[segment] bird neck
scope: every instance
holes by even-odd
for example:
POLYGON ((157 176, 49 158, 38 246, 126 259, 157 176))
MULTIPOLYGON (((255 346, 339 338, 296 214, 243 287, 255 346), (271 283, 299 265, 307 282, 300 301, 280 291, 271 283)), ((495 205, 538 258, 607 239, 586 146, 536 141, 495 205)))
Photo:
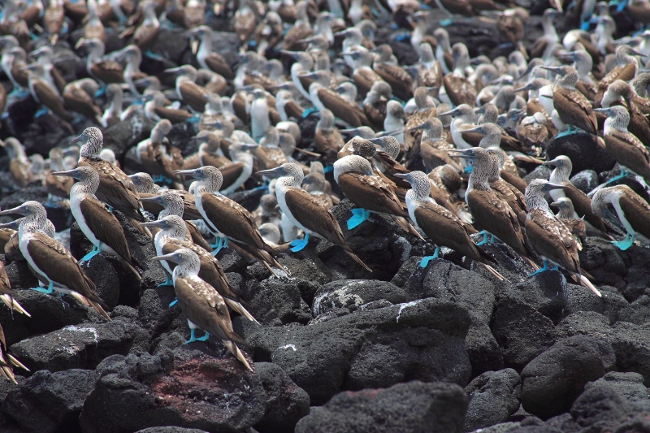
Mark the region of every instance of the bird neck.
POLYGON ((529 208, 529 212, 535 209, 542 211, 550 216, 554 216, 547 202, 543 196, 539 192, 528 189, 525 195, 526 206, 529 208))
POLYGON ((173 280, 175 281, 179 278, 193 277, 197 277, 200 267, 200 263, 197 256, 196 264, 194 261, 186 261, 178 265, 174 268, 173 275, 173 280))
POLYGON ((89 178, 82 181, 77 182, 72 186, 71 191, 71 196, 77 194, 87 194, 94 195, 98 188, 99 184, 99 180, 93 183, 93 179, 89 178))
MULTIPOLYGON (((186 228, 184 225, 180 226, 173 226, 161 231, 161 236, 182 241, 185 240, 186 232, 186 228)), ((162 211, 158 218, 160 219, 163 218, 162 211)))

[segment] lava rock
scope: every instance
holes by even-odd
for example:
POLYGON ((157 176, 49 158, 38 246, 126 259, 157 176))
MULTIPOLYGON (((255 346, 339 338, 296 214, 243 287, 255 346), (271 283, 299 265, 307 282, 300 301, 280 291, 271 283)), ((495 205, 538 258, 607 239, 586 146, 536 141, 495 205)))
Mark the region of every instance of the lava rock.
POLYGON ((581 394, 587 382, 595 380, 605 375, 605 366, 608 362, 607 358, 613 358, 613 351, 607 342, 584 336, 575 336, 560 341, 531 361, 523 370, 521 374, 522 382, 522 403, 525 410, 541 418, 549 418, 568 410, 577 397, 581 394))
POLYGON ((409 301, 403 289, 387 282, 376 280, 339 280, 324 285, 319 288, 315 295, 312 307, 312 313, 314 317, 324 313, 334 308, 345 308, 352 312, 356 311, 360 306, 370 302, 383 299, 388 301, 392 304, 399 304, 409 301))
POLYGON ((244 336, 254 349, 254 360, 276 363, 284 369, 294 382, 309 394, 312 404, 323 404, 343 387, 350 389, 359 389, 371 387, 386 387, 408 379, 455 382, 464 386, 468 382, 471 371, 464 341, 470 322, 468 311, 453 303, 432 299, 366 311, 361 311, 310 325, 243 329, 244 336))
POLYGON ((127 354, 136 336, 138 326, 130 321, 114 320, 106 323, 84 323, 80 325, 71 325, 50 333, 24 340, 11 346, 11 352, 32 371, 47 369, 54 372, 74 368, 94 369, 105 357, 115 354, 127 354))
POLYGON ((579 189, 586 194, 594 189, 599 185, 599 181, 597 172, 593 170, 583 170, 571 177, 570 181, 575 187, 579 189))
POLYGON ((171 425, 210 431, 238 432, 246 429, 260 421, 265 414, 265 394, 260 377, 245 370, 241 363, 228 354, 221 354, 210 349, 208 345, 182 346, 161 356, 148 354, 123 356, 116 355, 105 359, 96 369, 100 377, 94 389, 87 398, 80 417, 82 430, 89 433, 98 432, 107 433, 139 430, 150 427, 171 425))
POLYGON ((536 179, 548 180, 552 171, 548 166, 540 165, 534 169, 523 178, 527 184, 536 179))
POLYGON ((570 158, 572 162, 572 176, 584 170, 593 170, 599 173, 603 171, 610 170, 615 164, 614 160, 605 149, 598 142, 601 138, 585 133, 579 133, 564 136, 551 140, 547 147, 547 158, 550 160, 560 155, 564 155, 570 158))
POLYGON ((134 433, 209 433, 204 430, 171 426, 167 426, 163 427, 157 426, 159 427, 153 427, 140 430, 134 433))
POLYGON ((626 285, 625 278, 631 263, 626 262, 625 252, 622 252, 608 241, 600 238, 589 237, 583 245, 583 249, 579 254, 581 267, 589 272, 595 279, 594 283, 598 285, 609 285, 615 287, 620 290, 625 289, 626 285))
MULTIPOLYGON (((90 308, 86 307, 69 297, 60 299, 56 296, 48 295, 31 290, 14 290, 14 299, 23 306, 23 308, 31 314, 32 318, 13 312, 7 308, 0 308, 0 324, 3 328, 8 346, 37 335, 53 332, 65 326, 78 325, 93 319, 102 320, 98 314, 90 308), (46 320, 33 320, 40 317, 46 320)), ((16 265, 12 264, 7 270, 15 269, 16 265)), ((16 286, 14 280, 11 285, 16 286)))
POLYGON ((632 405, 614 389, 606 385, 595 385, 584 391, 575 401, 571 409, 571 414, 573 421, 581 427, 598 426, 601 431, 607 429, 613 429, 621 418, 633 410, 632 405))
POLYGON ((565 317, 574 313, 592 311, 601 314, 607 317, 609 324, 616 322, 620 315, 620 311, 625 310, 629 305, 625 298, 613 287, 609 286, 599 286, 599 290, 601 291, 602 297, 597 297, 589 290, 581 286, 571 284, 567 284, 567 304, 564 311, 565 317))
POLYGON ((521 379, 518 373, 512 369, 486 372, 475 378, 465 389, 469 397, 469 403, 464 425, 464 431, 471 431, 506 421, 520 406, 521 379))
POLYGON ((520 369, 542 352, 553 345, 556 339, 556 334, 552 321, 528 304, 517 299, 505 296, 501 298, 496 306, 491 327, 494 337, 502 349, 505 364, 516 369, 520 369))
POLYGON ((262 433, 290 433, 294 431, 297 422, 309 413, 310 400, 308 394, 294 383, 277 364, 261 362, 254 365, 255 372, 260 378, 266 394, 266 410, 263 418, 255 425, 255 429, 262 433))
POLYGON ((91 370, 70 369, 52 373, 46 370, 37 371, 28 379, 6 396, 0 407, 0 411, 15 422, 25 432, 52 433, 66 431, 79 431, 79 422, 78 418, 86 397, 94 387, 97 379, 95 372, 91 370))
POLYGON ((599 379, 586 385, 585 390, 590 390, 591 388, 605 386, 615 390, 618 394, 626 399, 633 407, 635 411, 639 412, 644 411, 648 411, 650 407, 650 392, 647 387, 643 384, 643 376, 637 373, 629 372, 624 373, 612 371, 607 373, 599 379))
POLYGON ((122 160, 127 150, 136 145, 141 141, 149 138, 150 132, 155 125, 154 121, 140 114, 136 114, 123 121, 119 122, 104 129, 103 134, 103 138, 104 148, 108 148, 114 151, 118 160, 122 160))
POLYGON ((631 303, 620 309, 618 316, 619 320, 641 325, 647 322, 650 322, 650 296, 643 295, 631 303))
POLYGON ((507 291, 508 295, 515 297, 526 303, 555 323, 557 323, 564 316, 567 300, 566 278, 559 272, 543 272, 518 284, 507 291))
MULTIPOLYGON (((302 298, 298 283, 294 281, 281 281, 277 279, 267 279, 261 283, 255 297, 257 304, 267 309, 271 306, 275 311, 282 324, 297 322, 305 324, 311 319, 311 314, 308 306, 302 298)), ((250 313, 255 315, 255 309, 250 313)))
POLYGON ((460 387, 454 384, 440 383, 425 383, 414 381, 408 383, 398 384, 386 389, 370 389, 354 392, 345 392, 338 394, 322 407, 313 408, 310 414, 301 420, 296 427, 296 433, 306 433, 327 432, 331 433, 376 432, 404 433, 409 432, 462 432, 463 421, 467 407, 467 397, 460 387))
POLYGON ((620 322, 613 325, 610 343, 616 355, 616 371, 628 371, 640 373, 644 378, 644 385, 650 386, 650 329, 647 324, 641 326, 626 322, 620 322))

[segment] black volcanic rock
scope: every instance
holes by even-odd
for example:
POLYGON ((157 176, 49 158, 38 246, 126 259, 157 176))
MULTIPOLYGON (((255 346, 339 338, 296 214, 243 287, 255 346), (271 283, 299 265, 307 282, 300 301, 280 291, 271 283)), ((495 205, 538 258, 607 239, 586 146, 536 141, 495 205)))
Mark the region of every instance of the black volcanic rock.
POLYGON ((104 142, 104 147, 113 150, 118 160, 123 160, 125 154, 127 150, 136 145, 141 141, 149 137, 151 129, 156 125, 154 121, 140 114, 137 114, 125 120, 117 123, 108 127, 103 130, 104 142))
POLYGON ((542 418, 548 418, 562 413, 568 410, 576 399, 582 392, 587 382, 595 380, 605 375, 606 366, 614 356, 614 352, 611 346, 604 341, 584 336, 576 336, 561 340, 530 362, 523 370, 521 374, 522 382, 522 403, 525 410, 542 418))
POLYGON ((94 369, 104 358, 114 354, 127 354, 131 347, 137 334, 138 326, 132 322, 119 319, 103 323, 85 323, 77 325, 71 325, 47 334, 23 340, 11 346, 11 352, 32 371, 47 369, 51 371, 59 371, 74 368, 94 369))
POLYGON ((470 398, 464 425, 464 431, 472 431, 476 429, 490 426, 507 420, 509 416, 520 407, 521 379, 518 373, 512 369, 505 369, 500 371, 491 371, 481 374, 466 386, 465 391, 470 398))
POLYGON ((304 389, 310 396, 312 405, 323 403, 341 389, 360 389, 370 387, 385 387, 409 379, 453 382, 466 385, 471 371, 464 343, 470 320, 467 311, 451 302, 430 299, 367 311, 363 311, 306 326, 289 326, 268 328, 250 327, 244 329, 244 335, 253 348, 255 361, 273 362, 281 366, 298 386, 304 389), (431 369, 430 365, 437 365, 436 369, 431 369))
POLYGON ((94 370, 69 369, 52 373, 47 370, 41 370, 36 372, 18 387, 8 394, 0 406, 0 411, 19 426, 23 432, 46 433, 51 433, 67 431, 79 431, 79 416, 86 397, 94 387, 97 377, 94 370))
POLYGON ((278 365, 271 363, 259 362, 254 364, 255 372, 260 378, 267 398, 266 403, 266 410, 263 418, 255 425, 255 429, 261 433, 290 433, 294 431, 296 423, 303 417, 309 414, 309 408, 310 402, 308 394, 294 383, 278 365))
POLYGON ((572 176, 584 170, 593 170, 599 173, 603 171, 609 170, 614 166, 615 162, 603 146, 599 145, 596 141, 601 139, 586 133, 578 133, 561 137, 550 141, 547 147, 547 157, 549 161, 560 155, 564 155, 570 158, 572 162, 572 176))
POLYGON ((177 426, 209 431, 239 432, 253 426, 265 416, 266 396, 260 377, 245 370, 241 363, 231 356, 212 351, 206 344, 180 347, 161 356, 153 356, 148 354, 123 356, 117 355, 105 359, 96 370, 100 377, 94 389, 87 398, 80 417, 82 431, 90 433, 97 432, 108 433, 139 430, 157 426, 177 426))
POLYGON ((374 432, 398 433, 417 432, 462 432, 463 421, 467 407, 467 396, 458 385, 443 383, 425 383, 415 381, 399 384, 386 389, 370 389, 354 392, 345 392, 338 394, 322 407, 313 408, 308 416, 300 420, 296 428, 296 433, 311 433, 326 432, 331 433, 374 432))
POLYGON ((352 312, 356 311, 360 306, 370 302, 382 299, 389 301, 392 304, 399 304, 412 300, 406 294, 404 290, 390 283, 377 280, 337 280, 324 285, 319 288, 315 294, 314 301, 312 308, 312 314, 315 317, 328 311, 333 308, 345 308, 352 312))

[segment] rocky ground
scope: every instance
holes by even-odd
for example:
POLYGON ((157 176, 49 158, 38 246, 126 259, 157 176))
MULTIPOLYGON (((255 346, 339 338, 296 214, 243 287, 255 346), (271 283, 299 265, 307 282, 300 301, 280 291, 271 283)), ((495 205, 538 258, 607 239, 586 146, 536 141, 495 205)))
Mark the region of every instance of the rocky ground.
MULTIPOLYGON (((521 433, 580 432, 650 433, 650 249, 636 245, 623 253, 603 239, 589 237, 580 256, 582 267, 592 275, 603 295, 600 299, 583 287, 572 284, 559 272, 547 272, 529 279, 523 262, 503 244, 487 247, 500 264, 495 268, 509 280, 503 284, 481 268, 473 268, 456 253, 443 249, 444 259, 434 260, 423 270, 418 259, 433 252, 434 246, 402 233, 390 220, 377 216, 350 232, 344 228, 351 204, 345 200, 333 209, 353 250, 375 271, 368 273, 331 244, 316 241, 300 253, 286 253, 278 260, 291 271, 291 279, 277 279, 259 264, 250 265, 228 248, 217 255, 232 285, 238 289, 261 326, 235 317, 235 329, 251 346, 243 349, 253 362, 254 373, 246 372, 218 341, 182 344, 189 334, 186 321, 178 306, 168 307, 175 295, 171 286, 156 287, 165 278, 158 264, 148 260, 154 253, 151 242, 133 229, 126 230, 131 252, 146 267, 141 285, 134 282, 113 258, 99 254, 85 268, 111 310, 112 323, 66 297, 62 299, 25 289, 37 283, 23 261, 6 266, 17 300, 32 315, 31 319, 0 307, 0 319, 10 351, 31 370, 27 373, 16 370, 18 384, 0 380, 0 432, 70 433, 327 432, 497 432, 521 433)), ((46 153, 54 145, 67 144, 68 137, 48 123, 47 114, 34 123, 28 113, 36 107, 28 98, 3 121, 2 135, 17 135, 30 152, 46 153)), ((550 144, 548 153, 571 155, 577 187, 608 177, 614 162, 588 152, 576 153, 570 137, 550 144), (596 166, 599 173, 581 169, 596 166)), ((148 135, 153 123, 138 117, 105 130, 105 143, 124 162, 128 149, 148 135)), ((499 41, 492 28, 451 26, 452 43, 464 39, 474 54, 494 54, 499 41)), ((46 190, 37 184, 16 192, 11 189, 3 171, 1 208, 11 208, 30 198, 45 202, 46 190)), ((181 65, 190 59, 184 38, 161 37, 156 50, 181 65)), ((176 126, 168 138, 188 155, 197 148, 184 126, 176 126)), ((74 223, 70 233, 72 252, 78 259, 91 248, 74 223)), ((72 51, 57 64, 72 76, 82 77, 84 68, 72 51)), ((71 222, 69 213, 50 209, 48 214, 59 230, 71 222)), ((221 52, 234 62, 232 33, 223 33, 221 52)), ((258 205, 258 192, 239 193, 237 199, 252 210, 258 205)), ((396 43, 398 56, 414 56, 409 45, 396 43)), ((529 41, 539 34, 538 17, 533 17, 529 41)), ((167 66, 151 62, 142 64, 147 73, 167 66)), ((309 119, 302 123, 305 140, 309 140, 309 124, 309 119)), ((549 176, 539 168, 528 176, 549 176)))

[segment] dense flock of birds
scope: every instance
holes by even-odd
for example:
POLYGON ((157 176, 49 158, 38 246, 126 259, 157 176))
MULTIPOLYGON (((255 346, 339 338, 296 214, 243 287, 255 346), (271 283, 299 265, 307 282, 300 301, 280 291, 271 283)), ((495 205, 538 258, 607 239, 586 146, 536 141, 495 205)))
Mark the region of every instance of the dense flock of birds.
MULTIPOLYGON (((650 17, 650 2, 641 0, 611 4, 577 0, 568 6, 554 0, 542 16, 543 35, 526 48, 523 39, 531 24, 526 2, 517 0, 392 0, 262 1, 146 0, 26 1, 5 0, 0 26, 3 70, 12 92, 0 85, 0 113, 17 101, 32 97, 41 108, 35 116, 48 115, 72 135, 81 122, 93 122, 65 148, 52 148, 46 161, 39 155, 27 156, 20 142, 11 136, 0 143, 9 155, 11 176, 19 189, 40 180, 51 194, 46 205, 33 201, 0 212, 23 216, 0 230, 6 260, 25 260, 42 285, 33 289, 48 294, 67 294, 111 320, 83 268, 100 252, 117 256, 126 270, 139 280, 142 267, 129 252, 123 221, 151 237, 159 260, 190 324, 190 342, 216 336, 249 371, 252 367, 238 346, 247 342, 233 331, 229 310, 255 321, 214 256, 225 246, 283 279, 290 273, 276 260, 280 251, 301 251, 313 235, 341 247, 359 266, 372 271, 348 244, 330 208, 345 197, 355 205, 347 224, 349 230, 366 223, 371 213, 387 214, 404 233, 435 243, 435 255, 422 258, 421 268, 439 255, 440 247, 452 248, 502 280, 494 257, 481 246, 499 239, 525 260, 533 274, 560 268, 571 278, 601 296, 580 266, 578 254, 588 234, 609 239, 623 250, 650 237, 650 205, 621 180, 634 181, 645 189, 650 178, 650 134, 648 88, 650 77, 640 61, 650 55, 650 31, 642 31, 650 17), (618 163, 620 174, 587 194, 571 184, 572 161, 564 154, 547 161, 547 144, 567 136, 579 145, 602 147, 618 163), (141 115, 156 122, 149 138, 128 151, 130 160, 142 170, 127 176, 111 150, 103 148, 103 130, 141 115), (142 73, 141 64, 162 59, 151 51, 164 27, 186 27, 195 66, 187 64, 165 70, 160 77, 142 73), (484 55, 472 59, 464 42, 451 43, 446 27, 453 22, 495 26, 510 54, 491 60, 484 55), (68 207, 93 249, 78 262, 56 237, 45 207, 68 207), (54 63, 57 44, 86 57, 86 77, 67 83, 54 63), (413 65, 399 64, 390 44, 374 44, 379 24, 396 28, 392 36, 410 45, 420 59, 413 65), (198 152, 185 156, 166 137, 175 125, 185 123, 197 132, 198 152), (212 48, 219 31, 234 30, 239 46, 236 68, 212 48), (616 24, 609 11, 627 9, 640 28, 638 34, 615 40, 616 24), (232 194, 246 187, 269 189, 253 213, 232 199, 232 194), (522 168, 542 164, 554 167, 549 179, 522 180, 522 168), (110 31, 131 42, 125 48, 106 54, 105 43, 110 31), (304 140, 304 118, 317 117, 313 140, 304 140), (561 39, 553 22, 560 15, 570 28, 561 39), (447 19, 434 22, 431 8, 441 9, 447 19), (176 77, 173 89, 162 85, 172 75, 176 77), (73 29, 83 29, 83 35, 72 41, 73 29), (207 334, 197 338, 197 327, 207 334)), ((29 315, 13 298, 7 274, 1 266, 0 299, 18 313, 29 315)), ((7 352, 1 329, 0 372, 14 381, 12 366, 26 368, 7 352)))

